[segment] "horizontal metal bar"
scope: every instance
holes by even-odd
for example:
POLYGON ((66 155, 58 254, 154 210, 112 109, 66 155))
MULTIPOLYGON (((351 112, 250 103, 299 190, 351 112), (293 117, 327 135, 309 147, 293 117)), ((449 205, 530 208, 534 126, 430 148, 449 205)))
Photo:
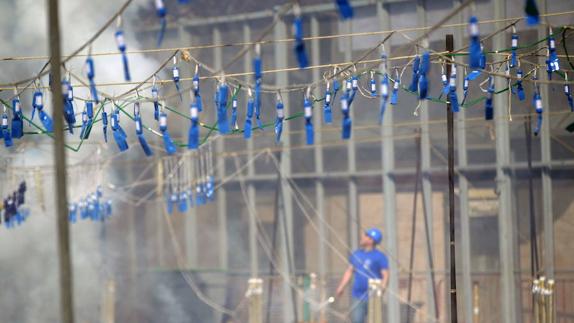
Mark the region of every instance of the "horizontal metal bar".
MULTIPOLYGON (((180 27, 199 27, 227 23, 242 23, 247 21, 271 18, 276 14, 278 8, 276 8, 240 14, 202 18, 189 18, 172 23, 168 23, 167 29, 176 29, 180 27)), ((325 3, 323 4, 304 6, 302 8, 302 14, 305 15, 321 13, 336 10, 336 5, 332 3, 325 3)), ((143 24, 138 26, 138 30, 145 31, 158 31, 160 27, 160 23, 154 24, 143 24)), ((371 5, 375 5, 376 1, 370 0, 360 0, 352 2, 353 8, 358 8, 371 5)), ((292 13, 288 13, 283 16, 293 15, 292 13)), ((402 2, 413 1, 411 0, 403 0, 402 2)))
MULTIPOLYGON (((294 173, 287 177, 294 180, 313 180, 317 179, 322 180, 328 179, 369 178, 382 175, 382 170, 363 170, 365 171, 346 172, 348 171, 334 172, 328 172, 326 171, 321 174, 315 173, 294 173)), ((551 163, 533 162, 532 166, 534 170, 548 169, 557 171, 562 170, 574 170, 574 160, 559 160, 549 162, 551 163)), ((493 163, 489 164, 470 165, 463 167, 455 167, 455 172, 466 176, 475 175, 482 172, 496 172, 496 164, 493 163)), ((275 181, 277 177, 273 174, 258 174, 244 177, 244 180, 249 181, 261 182, 270 181, 275 181)), ((502 167, 505 171, 526 171, 528 168, 526 162, 516 162, 502 167)), ((397 177, 411 176, 416 173, 416 169, 414 168, 407 168, 395 169, 390 175, 397 177)), ((422 171, 425 176, 446 174, 448 168, 444 167, 431 167, 422 171)), ((230 183, 238 182, 239 180, 231 179, 230 183)))

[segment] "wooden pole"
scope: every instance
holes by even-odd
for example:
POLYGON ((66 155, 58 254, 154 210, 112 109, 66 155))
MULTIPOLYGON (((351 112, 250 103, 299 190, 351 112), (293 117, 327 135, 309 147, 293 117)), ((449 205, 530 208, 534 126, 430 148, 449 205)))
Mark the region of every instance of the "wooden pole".
MULTIPOLYGON (((454 118, 451 104, 450 101, 447 105, 447 121, 448 143, 448 176, 449 198, 449 232, 450 254, 450 301, 451 323, 458 323, 457 309, 456 269, 455 226, 454 211, 455 206, 454 183, 454 118)), ((446 51, 451 52, 454 50, 454 42, 452 34, 446 34, 446 51)), ((447 76, 451 75, 452 64, 447 64, 446 69, 447 76)))
POLYGON ((61 319, 63 323, 74 323, 73 295, 73 279, 72 274, 68 217, 67 186, 65 144, 63 114, 63 98, 61 82, 61 52, 60 45, 59 8, 58 0, 48 0, 48 18, 51 71, 52 81, 51 85, 54 127, 54 151, 55 185, 55 197, 57 221, 59 267, 60 275, 60 293, 61 319))

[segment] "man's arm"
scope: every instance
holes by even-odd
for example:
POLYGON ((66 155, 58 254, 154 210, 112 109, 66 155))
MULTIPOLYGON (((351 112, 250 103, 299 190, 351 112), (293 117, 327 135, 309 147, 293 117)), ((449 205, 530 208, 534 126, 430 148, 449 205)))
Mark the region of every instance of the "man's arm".
POLYGON ((353 267, 351 266, 349 266, 347 270, 345 272, 337 289, 336 294, 337 297, 340 297, 344 291, 344 290, 346 286, 349 282, 352 277, 353 271, 353 267))
POLYGON ((381 286, 383 289, 386 289, 387 284, 389 275, 389 271, 387 269, 383 269, 382 271, 381 269, 381 275, 382 279, 381 286))

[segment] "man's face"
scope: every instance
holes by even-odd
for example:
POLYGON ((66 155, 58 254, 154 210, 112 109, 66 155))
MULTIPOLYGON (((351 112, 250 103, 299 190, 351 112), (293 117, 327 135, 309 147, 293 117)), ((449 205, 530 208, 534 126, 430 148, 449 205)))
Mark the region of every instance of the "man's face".
POLYGON ((361 247, 374 247, 374 241, 369 236, 364 233, 363 234, 361 237, 360 243, 361 247))

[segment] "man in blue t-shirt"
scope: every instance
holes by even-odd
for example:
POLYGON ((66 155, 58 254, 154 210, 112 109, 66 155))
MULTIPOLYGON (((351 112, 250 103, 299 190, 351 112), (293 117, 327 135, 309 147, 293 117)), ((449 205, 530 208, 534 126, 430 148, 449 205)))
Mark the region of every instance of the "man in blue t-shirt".
POLYGON ((352 292, 353 303, 352 301, 351 321, 354 323, 363 323, 366 321, 368 306, 368 279, 381 279, 382 289, 385 289, 388 278, 388 259, 384 253, 375 248, 382 240, 382 232, 374 227, 365 232, 360 241, 360 249, 353 252, 349 258, 350 265, 344 274, 342 279, 337 289, 337 297, 341 296, 350 280, 354 275, 354 280, 352 292))

